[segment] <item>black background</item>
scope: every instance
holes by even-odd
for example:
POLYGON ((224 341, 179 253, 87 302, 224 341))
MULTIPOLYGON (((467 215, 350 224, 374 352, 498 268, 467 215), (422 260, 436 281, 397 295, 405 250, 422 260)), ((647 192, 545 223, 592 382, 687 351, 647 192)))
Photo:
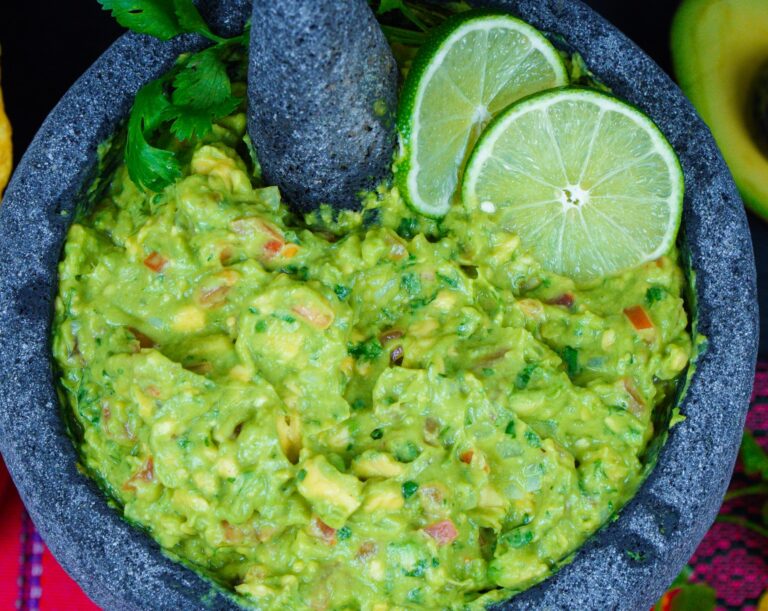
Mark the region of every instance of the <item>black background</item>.
MULTIPOLYGON (((68 88, 89 65, 122 33, 122 29, 101 9, 95 0, 47 0, 40 2, 29 0, 2 0, 3 8, 0 12, 0 43, 2 47, 3 86, 7 109, 14 127, 15 156, 18 160, 45 117, 68 88)), ((586 0, 599 12, 616 25, 657 61, 662 68, 672 74, 669 50, 669 30, 672 17, 678 3, 674 0, 586 0)), ((761 354, 768 357, 768 223, 750 214, 749 219, 756 253, 761 305, 761 354)))

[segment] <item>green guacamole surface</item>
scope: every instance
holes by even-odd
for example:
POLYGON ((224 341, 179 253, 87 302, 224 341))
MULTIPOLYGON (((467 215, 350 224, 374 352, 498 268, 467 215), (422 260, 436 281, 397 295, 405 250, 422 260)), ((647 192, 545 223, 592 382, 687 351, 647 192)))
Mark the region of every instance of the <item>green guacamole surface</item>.
POLYGON ((245 118, 239 113, 220 123, 205 141, 187 144, 184 177, 160 194, 147 194, 133 186, 123 165, 116 168, 105 196, 71 226, 61 265, 53 343, 74 436, 84 463, 131 521, 147 530, 167 551, 241 594, 245 603, 266 609, 334 609, 479 608, 543 580, 633 495, 644 473, 643 454, 653 434, 653 409, 671 398, 691 352, 677 253, 585 288, 545 271, 510 232, 456 206, 441 223, 418 218, 405 207, 395 189, 368 195, 365 210, 331 222, 326 212, 304 220, 290 215, 276 188, 263 185, 244 144, 245 118))

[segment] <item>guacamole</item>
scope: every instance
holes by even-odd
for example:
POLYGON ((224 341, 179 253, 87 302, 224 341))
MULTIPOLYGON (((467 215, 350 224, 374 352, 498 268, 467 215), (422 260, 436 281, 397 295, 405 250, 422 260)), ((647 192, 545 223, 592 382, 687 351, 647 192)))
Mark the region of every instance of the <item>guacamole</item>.
POLYGON ((100 483, 129 521, 146 530, 167 552, 240 594, 244 604, 266 609, 331 609, 476 608, 507 597, 545 578, 632 497, 641 480, 656 407, 671 400, 692 351, 682 293, 684 279, 675 251, 637 269, 583 287, 544 270, 515 235, 490 222, 482 211, 470 214, 458 205, 439 223, 409 212, 396 189, 384 187, 366 196, 363 211, 335 216, 327 209, 302 219, 292 214, 275 187, 264 184, 247 143, 244 114, 240 110, 218 124, 207 138, 177 144, 185 163, 182 177, 159 194, 136 188, 121 162, 108 176, 106 194, 71 225, 61 265, 53 344, 71 430, 86 470, 100 483))
POLYGON ((239 154, 245 130, 244 115, 233 115, 191 150, 185 176, 162 194, 148 195, 134 186, 119 166, 103 201, 71 226, 60 271, 53 345, 83 461, 132 521, 147 530, 163 547, 264 608, 451 608, 503 597, 543 579, 630 498, 641 480, 643 452, 652 434, 653 407, 669 398, 691 352, 681 291, 684 280, 674 252, 643 267, 584 288, 544 271, 512 234, 456 207, 439 226, 408 213, 395 189, 369 195, 365 211, 330 224, 319 215, 302 221, 291 216, 274 187, 260 185, 256 168, 239 154))

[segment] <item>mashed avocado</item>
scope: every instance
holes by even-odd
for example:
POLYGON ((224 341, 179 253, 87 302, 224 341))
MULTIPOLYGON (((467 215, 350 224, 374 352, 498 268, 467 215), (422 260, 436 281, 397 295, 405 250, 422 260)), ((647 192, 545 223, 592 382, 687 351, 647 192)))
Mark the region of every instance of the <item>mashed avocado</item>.
POLYGON ((132 185, 124 166, 116 168, 106 195, 71 226, 61 266, 53 342, 73 431, 84 464, 132 522, 147 530, 165 549, 264 609, 327 609, 478 608, 541 581, 632 496, 643 477, 642 457, 653 432, 653 409, 671 398, 692 350, 681 292, 684 280, 675 251, 647 265, 583 288, 543 270, 512 234, 456 206, 441 223, 418 218, 406 209, 395 189, 369 194, 364 211, 332 220, 327 210, 304 220, 291 216, 275 187, 264 186, 244 144, 245 118, 238 113, 221 122, 206 140, 181 146, 188 160, 183 177, 161 194, 148 194, 132 185))

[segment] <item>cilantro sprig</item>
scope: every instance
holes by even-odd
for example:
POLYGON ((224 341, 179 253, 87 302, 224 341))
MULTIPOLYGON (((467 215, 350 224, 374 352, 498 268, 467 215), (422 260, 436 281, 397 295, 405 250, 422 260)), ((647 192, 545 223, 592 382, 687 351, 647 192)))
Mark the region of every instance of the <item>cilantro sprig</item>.
POLYGON ((104 10, 109 10, 119 24, 134 32, 149 35, 164 40, 168 40, 176 36, 187 33, 199 33, 214 42, 220 43, 226 41, 213 33, 191 0, 97 0, 104 10))
POLYGON ((725 497, 725 501, 746 497, 752 497, 750 502, 762 507, 760 518, 754 519, 726 514, 722 514, 717 517, 718 522, 732 523, 748 529, 768 539, 768 454, 759 443, 752 432, 745 430, 740 451, 745 474, 753 481, 749 484, 742 487, 729 490, 725 497))
POLYGON ((156 147, 149 143, 159 128, 171 114, 172 105, 165 94, 163 78, 148 83, 138 91, 128 120, 125 159, 129 174, 134 183, 146 189, 159 191, 182 175, 180 164, 174 152, 156 147))
POLYGON ((743 438, 741 449, 741 454, 745 471, 749 476, 761 478, 763 482, 768 483, 768 453, 760 445, 750 431, 745 431, 743 438))
POLYGON ((378 16, 382 17, 381 26, 390 43, 397 43, 409 46, 419 46, 426 40, 427 32, 444 21, 451 15, 469 10, 469 5, 463 1, 455 1, 445 2, 440 5, 430 5, 409 0, 369 0, 378 16))
POLYGON ((690 566, 686 566, 659 601, 652 607, 651 611, 714 611, 716 607, 716 591, 706 584, 690 581, 694 571, 690 566))
MULTIPOLYGON (((182 59, 169 73, 139 89, 128 120, 125 157, 128 173, 133 182, 145 190, 160 191, 181 177, 182 165, 177 152, 177 142, 203 138, 211 131, 215 122, 235 111, 243 101, 232 93, 232 85, 225 60, 233 45, 245 46, 247 34, 231 39, 223 38, 214 33, 192 0, 96 0, 123 26, 134 32, 166 40, 185 34, 198 34, 209 40, 213 46, 182 59)), ((469 9, 465 2, 447 2, 440 6, 425 5, 409 0, 370 0, 382 23, 382 27, 390 42, 413 47, 419 46, 425 39, 427 32, 451 15, 469 9)))
POLYGON ((137 94, 128 119, 125 157, 127 169, 132 181, 145 190, 160 191, 181 177, 181 163, 171 141, 163 137, 163 126, 178 141, 204 138, 212 129, 215 122, 235 111, 243 101, 232 93, 232 84, 225 61, 234 46, 244 44, 245 36, 227 39, 215 35, 191 0, 98 0, 102 7, 110 12, 120 24, 134 32, 153 36, 165 41, 182 34, 199 34, 211 41, 213 45, 199 52, 183 57, 171 71, 142 87, 137 94))

